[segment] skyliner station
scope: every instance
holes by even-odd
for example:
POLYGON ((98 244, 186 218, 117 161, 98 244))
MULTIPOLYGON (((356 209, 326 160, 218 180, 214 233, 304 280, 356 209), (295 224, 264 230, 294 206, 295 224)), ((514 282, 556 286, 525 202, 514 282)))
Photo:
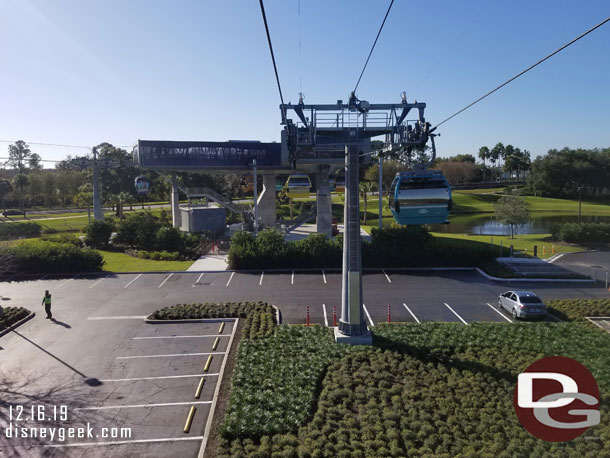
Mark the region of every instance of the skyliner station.
MULTIPOLYGON (((347 103, 339 99, 335 104, 305 105, 301 96, 298 104, 281 104, 282 124, 281 143, 265 143, 253 141, 208 142, 204 141, 187 142, 139 140, 134 150, 134 159, 140 168, 170 175, 172 187, 172 213, 174 226, 180 227, 182 215, 189 215, 189 208, 180 208, 178 195, 181 189, 175 172, 235 173, 253 174, 255 195, 254 230, 258 228, 259 219, 262 226, 274 227, 276 222, 275 193, 275 174, 300 172, 314 175, 317 186, 317 232, 331 236, 331 204, 329 177, 331 172, 344 168, 345 176, 344 234, 341 319, 336 334, 336 340, 352 343, 371 343, 371 335, 367 328, 362 307, 362 281, 359 200, 359 164, 371 160, 371 137, 383 137, 386 151, 423 149, 431 139, 434 152, 434 135, 424 117, 425 103, 408 103, 404 91, 400 104, 373 104, 360 99, 352 92, 347 103), (256 196, 258 174, 263 176, 263 190, 260 196, 256 196), (288 112, 294 112, 299 119, 295 122, 287 116, 288 112), (406 119, 410 113, 416 113, 417 118, 413 120, 406 119)), ((206 196, 229 208, 232 204, 212 191, 204 188, 182 188, 188 197, 206 196)))

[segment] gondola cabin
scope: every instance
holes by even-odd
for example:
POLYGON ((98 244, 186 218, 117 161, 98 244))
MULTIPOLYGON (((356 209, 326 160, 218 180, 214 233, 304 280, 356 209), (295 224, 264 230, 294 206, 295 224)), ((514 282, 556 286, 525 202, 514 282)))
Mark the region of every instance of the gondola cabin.
POLYGON ((398 173, 392 183, 389 196, 389 206, 396 222, 403 225, 440 224, 449 223, 449 212, 451 208, 451 188, 441 171, 427 171, 415 171, 398 173))
POLYGON ((290 175, 286 183, 287 196, 292 199, 295 198, 305 198, 309 197, 310 193, 311 183, 309 176, 305 174, 290 175))
POLYGON ((150 191, 150 181, 147 177, 143 176, 139 176, 133 181, 135 182, 135 186, 136 192, 140 195, 148 195, 150 191))

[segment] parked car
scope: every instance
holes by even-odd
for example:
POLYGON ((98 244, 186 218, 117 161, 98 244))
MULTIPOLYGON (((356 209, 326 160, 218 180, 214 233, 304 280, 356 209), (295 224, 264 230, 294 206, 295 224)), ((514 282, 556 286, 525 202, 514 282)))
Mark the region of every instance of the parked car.
POLYGON ((530 291, 508 291, 498 296, 498 304, 499 308, 503 308, 510 312, 515 319, 520 318, 524 318, 543 317, 547 314, 547 310, 546 306, 540 298, 534 293, 530 291))

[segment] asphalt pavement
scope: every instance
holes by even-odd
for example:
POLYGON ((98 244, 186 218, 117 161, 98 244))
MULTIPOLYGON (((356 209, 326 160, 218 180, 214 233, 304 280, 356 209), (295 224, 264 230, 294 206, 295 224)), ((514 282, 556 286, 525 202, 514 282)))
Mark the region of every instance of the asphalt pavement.
MULTIPOLYGON (((43 404, 48 408, 66 406, 71 416, 70 422, 49 421, 62 426, 90 423, 99 427, 130 428, 131 437, 71 439, 57 448, 50 448, 49 440, 40 438, 8 442, 2 437, 0 452, 8 456, 83 456, 84 448, 89 456, 197 456, 208 419, 217 379, 230 337, 221 337, 217 350, 210 349, 218 333, 218 323, 149 324, 143 318, 159 308, 180 303, 205 302, 266 301, 280 308, 284 324, 305 324, 307 307, 311 323, 333 326, 333 309, 340 315, 341 275, 339 271, 306 271, 206 272, 86 275, 60 278, 44 277, 27 281, 0 283, 0 299, 3 306, 24 306, 37 313, 36 317, 0 339, 0 425, 7 423, 7 405, 23 405, 26 409, 43 404), (41 300, 47 288, 53 296, 53 321, 45 319, 41 300), (182 432, 188 411, 193 404, 198 407, 189 434, 182 432), (194 392, 201 377, 206 378, 201 399, 194 399, 194 392), (202 370, 211 352, 215 355, 207 376, 202 370)), ((446 321, 469 325, 475 322, 500 322, 510 326, 514 319, 496 306, 498 294, 510 289, 531 289, 544 298, 604 298, 610 295, 601 283, 497 283, 485 279, 473 271, 404 271, 378 270, 363 275, 365 314, 370 327, 388 321, 388 305, 392 322, 446 321)), ((232 334, 233 324, 228 323, 224 335, 232 334)))

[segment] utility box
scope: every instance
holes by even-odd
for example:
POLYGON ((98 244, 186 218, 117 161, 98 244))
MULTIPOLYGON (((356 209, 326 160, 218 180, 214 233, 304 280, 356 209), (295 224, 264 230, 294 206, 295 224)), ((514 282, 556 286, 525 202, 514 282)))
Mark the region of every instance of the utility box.
POLYGON ((223 235, 226 230, 226 208, 222 207, 199 207, 191 206, 189 207, 181 207, 181 230, 185 232, 204 232, 208 231, 212 232, 216 235, 223 235))

